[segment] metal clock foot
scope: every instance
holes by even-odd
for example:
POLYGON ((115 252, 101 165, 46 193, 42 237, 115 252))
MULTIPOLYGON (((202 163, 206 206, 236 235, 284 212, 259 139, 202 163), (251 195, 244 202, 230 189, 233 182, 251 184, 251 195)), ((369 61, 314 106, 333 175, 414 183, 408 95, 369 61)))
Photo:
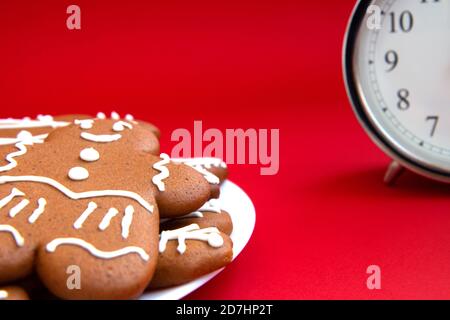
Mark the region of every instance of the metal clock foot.
POLYGON ((384 177, 384 181, 387 185, 392 186, 400 175, 404 172, 404 167, 400 165, 397 161, 392 161, 389 166, 386 172, 384 177))

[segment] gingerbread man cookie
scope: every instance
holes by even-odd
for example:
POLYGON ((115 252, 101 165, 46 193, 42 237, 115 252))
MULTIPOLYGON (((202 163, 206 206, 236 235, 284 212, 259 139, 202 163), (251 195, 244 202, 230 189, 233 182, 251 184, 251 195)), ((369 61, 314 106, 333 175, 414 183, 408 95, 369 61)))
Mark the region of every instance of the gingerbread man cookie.
POLYGON ((228 176, 228 170, 227 166, 225 162, 218 158, 211 158, 205 157, 203 158, 172 158, 172 161, 176 163, 182 163, 192 167, 202 174, 203 174, 206 180, 210 183, 211 191, 211 198, 219 198, 220 194, 220 184, 226 180, 228 176))
POLYGON ((200 208, 194 212, 190 213, 190 214, 173 219, 165 219, 161 221, 160 230, 171 230, 180 228, 187 225, 193 224, 197 224, 200 228, 204 228, 215 227, 222 232, 228 235, 232 233, 233 228, 233 224, 229 213, 221 209, 218 199, 211 199, 200 208))
POLYGON ((215 227, 201 228, 196 224, 191 224, 178 229, 162 231, 160 237, 158 262, 155 274, 148 288, 153 289, 168 287, 183 284, 190 281, 224 267, 231 262, 233 257, 232 242, 230 238, 226 234, 221 232, 215 227))
POLYGON ((148 129, 129 121, 109 119, 89 119, 53 130, 43 142, 26 148, 25 152, 14 157, 15 164, 0 173, 0 282, 12 281, 29 275, 35 269, 44 285, 57 297, 71 299, 119 299, 132 298, 141 294, 153 276, 158 258, 159 212, 186 214, 196 210, 210 198, 210 188, 203 176, 191 167, 179 164, 167 163, 165 157, 157 157, 151 154, 159 151, 159 141, 148 129), (73 272, 74 278, 79 277, 71 287, 68 282, 68 276, 73 272))
MULTIPOLYGON (((142 127, 151 132, 159 139, 160 137, 160 130, 154 124, 140 120, 135 120, 133 115, 129 114, 127 114, 124 118, 125 121, 131 123, 138 124, 142 127)), ((116 112, 112 112, 110 116, 110 118, 117 121, 121 120, 121 116, 116 112)), ((96 116, 97 118, 102 120, 107 118, 107 116, 102 112, 98 112, 96 116)))

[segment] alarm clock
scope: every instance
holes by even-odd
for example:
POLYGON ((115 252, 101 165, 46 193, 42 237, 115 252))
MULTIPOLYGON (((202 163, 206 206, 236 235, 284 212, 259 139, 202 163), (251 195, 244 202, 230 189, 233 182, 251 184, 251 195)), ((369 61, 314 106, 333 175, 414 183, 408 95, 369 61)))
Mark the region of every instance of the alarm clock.
POLYGON ((450 183, 450 0, 362 0, 357 2, 349 22, 344 42, 343 57, 343 66, 344 78, 348 95, 355 113, 361 124, 373 141, 389 156, 394 160, 385 178, 387 182, 392 181, 404 167, 430 178, 450 183))

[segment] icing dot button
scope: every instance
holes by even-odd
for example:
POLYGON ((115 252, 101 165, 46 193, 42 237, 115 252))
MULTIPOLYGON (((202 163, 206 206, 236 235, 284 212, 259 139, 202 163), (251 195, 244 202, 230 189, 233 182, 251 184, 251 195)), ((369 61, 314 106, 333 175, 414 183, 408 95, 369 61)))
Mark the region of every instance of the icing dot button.
POLYGON ((224 241, 221 235, 217 233, 211 233, 208 237, 208 244, 213 247, 217 248, 222 246, 224 243, 224 241))
POLYGON ((96 149, 92 148, 84 148, 80 153, 80 158, 85 161, 88 162, 95 162, 95 161, 99 160, 100 156, 99 152, 96 149))
POLYGON ((82 167, 75 167, 70 169, 68 175, 71 180, 79 181, 84 180, 86 180, 89 176, 89 171, 82 167))

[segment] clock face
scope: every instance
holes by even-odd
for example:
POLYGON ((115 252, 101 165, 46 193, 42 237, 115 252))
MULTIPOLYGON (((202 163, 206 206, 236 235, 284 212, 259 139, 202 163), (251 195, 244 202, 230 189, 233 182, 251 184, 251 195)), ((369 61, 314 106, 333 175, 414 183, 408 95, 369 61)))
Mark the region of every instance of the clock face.
POLYGON ((365 7, 364 14, 354 39, 352 60, 353 78, 361 107, 372 127, 391 149, 421 166, 449 174, 450 170, 450 0, 380 0, 371 2, 371 7, 365 7))

